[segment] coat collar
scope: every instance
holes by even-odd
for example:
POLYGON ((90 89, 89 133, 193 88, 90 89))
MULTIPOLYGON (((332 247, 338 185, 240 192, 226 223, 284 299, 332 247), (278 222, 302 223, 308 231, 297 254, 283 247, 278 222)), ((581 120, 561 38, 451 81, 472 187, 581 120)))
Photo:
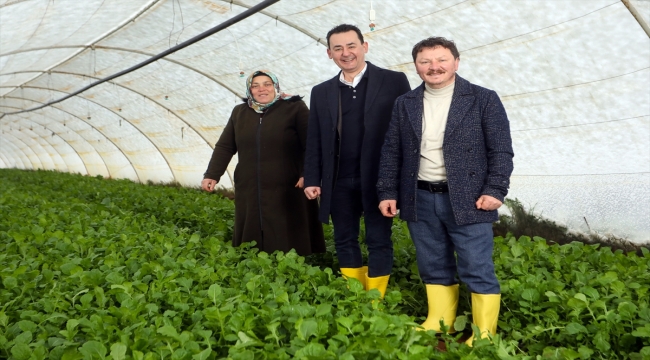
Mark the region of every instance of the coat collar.
MULTIPOLYGON (((367 61, 366 75, 368 79, 364 109, 364 115, 367 114, 372 108, 373 103, 383 83, 384 73, 383 69, 378 67, 367 61)), ((340 72, 331 79, 327 81, 327 102, 333 125, 336 126, 338 119, 338 112, 340 72)), ((368 117, 364 116, 364 122, 368 117)))
MULTIPOLYGON (((461 122, 466 113, 469 109, 474 100, 474 96, 471 87, 471 83, 460 76, 456 73, 455 85, 446 125, 445 132, 445 140, 461 122)), ((422 130, 423 104, 424 88, 424 82, 412 91, 406 94, 404 100, 406 109, 408 114, 408 118, 419 141, 421 142, 422 130)))

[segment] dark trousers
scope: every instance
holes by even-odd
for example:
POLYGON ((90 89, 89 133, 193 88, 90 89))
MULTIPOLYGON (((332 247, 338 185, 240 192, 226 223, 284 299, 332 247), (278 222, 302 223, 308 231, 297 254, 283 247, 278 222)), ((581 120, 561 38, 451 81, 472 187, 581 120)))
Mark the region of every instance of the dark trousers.
POLYGON ((387 275, 391 273, 393 262, 393 247, 391 239, 391 233, 392 219, 383 216, 378 209, 378 204, 368 209, 363 209, 360 178, 339 178, 336 183, 332 193, 330 216, 333 224, 335 246, 340 268, 358 268, 363 266, 362 257, 359 244, 360 219, 363 212, 364 217, 366 240, 369 254, 368 269, 368 277, 375 277, 387 275))

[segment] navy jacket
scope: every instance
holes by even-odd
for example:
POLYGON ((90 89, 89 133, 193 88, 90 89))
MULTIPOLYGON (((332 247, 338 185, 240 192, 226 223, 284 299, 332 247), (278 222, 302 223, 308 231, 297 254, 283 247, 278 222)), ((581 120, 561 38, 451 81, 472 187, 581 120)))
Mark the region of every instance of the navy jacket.
MULTIPOLYGON (((486 194, 503 201, 508 192, 510 176, 513 170, 513 153, 508 119, 504 108, 498 96, 494 91, 475 85, 456 75, 455 86, 447 121, 443 142, 443 153, 452 208, 457 225, 485 222, 493 222, 499 219, 497 210, 489 211, 476 209, 475 203, 481 195, 486 194)), ((420 148, 422 129, 424 83, 417 88, 398 98, 393 109, 392 118, 381 153, 380 172, 377 186, 380 200, 397 200, 401 218, 408 221, 417 221, 416 204, 417 180, 420 161, 420 148)))
MULTIPOLYGON (((314 87, 311 92, 310 113, 304 167, 304 173, 305 187, 314 186, 321 186, 321 193, 319 219, 324 223, 329 223, 331 198, 334 182, 334 170, 337 165, 336 152, 336 129, 338 114, 339 74, 337 76, 314 87)), ((361 153, 361 176, 362 198, 364 208, 377 207, 379 203, 376 190, 380 152, 391 116, 391 111, 396 98, 410 90, 410 86, 405 74, 377 67, 367 61, 368 82, 364 110, 364 132, 361 153)))

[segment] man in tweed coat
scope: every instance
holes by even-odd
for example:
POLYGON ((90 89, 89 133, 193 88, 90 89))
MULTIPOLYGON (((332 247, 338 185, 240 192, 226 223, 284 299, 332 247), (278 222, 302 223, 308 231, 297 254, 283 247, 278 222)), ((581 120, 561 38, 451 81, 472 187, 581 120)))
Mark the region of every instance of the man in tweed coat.
MULTIPOLYGON (((421 325, 427 330, 441 331, 440 320, 452 333, 458 301, 458 276, 472 292, 472 306, 473 322, 480 329, 482 338, 495 333, 500 304, 500 287, 494 271, 492 222, 498 220, 497 209, 501 206, 508 191, 509 179, 513 169, 513 154, 508 119, 503 105, 495 92, 470 83, 456 74, 459 64, 459 54, 454 42, 443 38, 427 38, 414 46, 412 54, 418 74, 425 81, 422 85, 398 98, 393 109, 391 121, 382 150, 378 183, 379 208, 384 216, 395 217, 399 206, 401 219, 407 221, 410 233, 415 245, 420 275, 426 286, 429 312, 426 321, 421 325)), ((473 337, 467 341, 471 346, 473 337)))

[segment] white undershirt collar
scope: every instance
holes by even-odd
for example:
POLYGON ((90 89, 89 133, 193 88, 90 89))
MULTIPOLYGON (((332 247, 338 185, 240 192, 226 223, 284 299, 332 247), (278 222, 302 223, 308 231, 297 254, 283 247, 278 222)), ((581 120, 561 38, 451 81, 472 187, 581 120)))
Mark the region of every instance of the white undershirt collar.
POLYGON ((350 86, 355 87, 358 85, 367 69, 367 63, 366 63, 363 69, 354 77, 352 82, 346 81, 344 75, 343 71, 340 72, 339 80, 344 84, 350 86))

